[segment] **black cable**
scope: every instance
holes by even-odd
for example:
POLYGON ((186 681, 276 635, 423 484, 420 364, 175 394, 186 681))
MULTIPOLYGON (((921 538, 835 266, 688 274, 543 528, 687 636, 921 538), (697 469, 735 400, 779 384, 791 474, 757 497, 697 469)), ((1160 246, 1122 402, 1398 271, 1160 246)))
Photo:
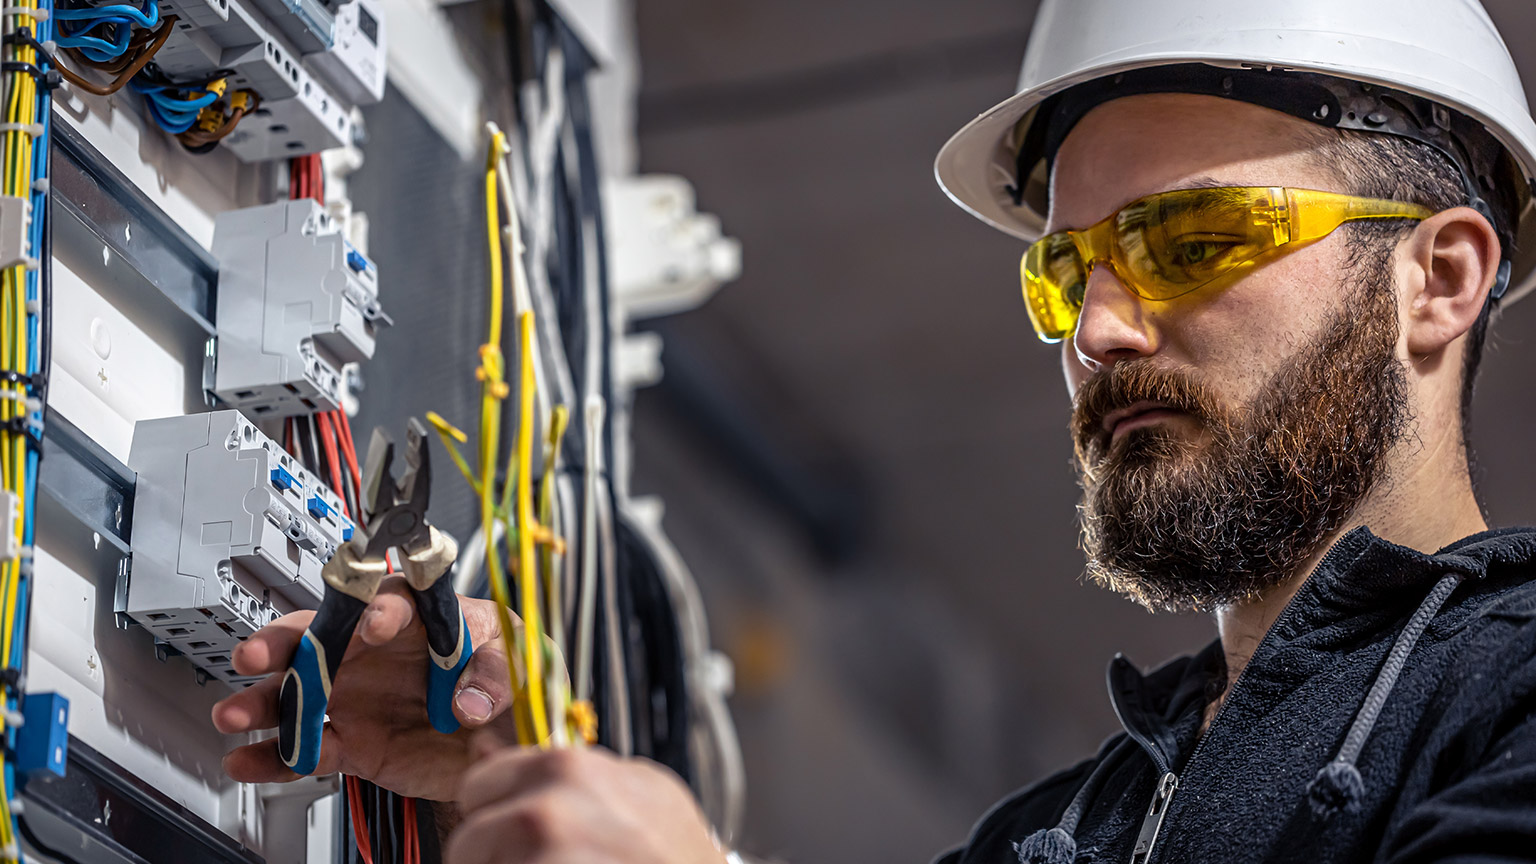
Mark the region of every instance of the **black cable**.
POLYGON ((326 452, 315 421, 313 414, 304 416, 301 426, 305 429, 311 446, 315 465, 314 472, 320 478, 322 483, 329 484, 328 461, 326 452))

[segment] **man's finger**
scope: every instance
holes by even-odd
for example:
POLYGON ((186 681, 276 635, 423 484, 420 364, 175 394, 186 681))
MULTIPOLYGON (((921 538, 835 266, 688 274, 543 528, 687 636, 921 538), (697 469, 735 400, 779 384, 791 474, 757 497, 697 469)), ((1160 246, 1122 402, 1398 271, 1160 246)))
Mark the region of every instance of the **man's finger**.
POLYGON ((560 846, 576 838, 573 817, 579 803, 557 792, 528 798, 499 801, 475 813, 467 813, 463 821, 451 836, 444 860, 448 864, 521 864, 551 860, 548 853, 557 848, 564 853, 575 851, 560 846))
MULTIPOLYGON (((226 754, 223 759, 223 769, 233 780, 250 783, 282 783, 296 780, 301 776, 284 764, 279 754, 277 738, 272 738, 255 743, 238 747, 226 754)), ((321 756, 314 775, 324 775, 338 772, 342 767, 342 743, 327 722, 322 733, 321 756)))
POLYGON ((459 679, 454 700, 454 714, 463 726, 473 728, 483 726, 504 713, 512 704, 513 694, 504 647, 499 636, 478 644, 459 679))
POLYGON ((478 810, 506 799, 524 797, 555 784, 574 784, 580 781, 582 774, 596 769, 597 765, 584 758, 588 754, 572 749, 504 748, 475 762, 465 774, 455 799, 466 817, 478 810))
POLYGON ((259 630, 235 648, 231 656, 232 665, 238 674, 247 676, 269 674, 285 669, 290 661, 300 638, 314 616, 313 611, 299 611, 282 616, 259 630))
POLYGON ((274 728, 278 725, 278 695, 281 684, 281 676, 273 675, 216 703, 212 710, 213 725, 223 734, 239 734, 274 728))
POLYGON ((226 754, 223 759, 223 769, 235 781, 251 783, 278 783, 287 782, 300 778, 283 763, 279 755, 276 740, 272 739, 238 747, 226 754))
POLYGON ((416 617, 415 603, 407 594, 407 587, 403 578, 393 577, 381 584, 379 591, 364 612, 360 620, 357 633, 364 643, 373 646, 381 646, 393 640, 410 627, 416 617))

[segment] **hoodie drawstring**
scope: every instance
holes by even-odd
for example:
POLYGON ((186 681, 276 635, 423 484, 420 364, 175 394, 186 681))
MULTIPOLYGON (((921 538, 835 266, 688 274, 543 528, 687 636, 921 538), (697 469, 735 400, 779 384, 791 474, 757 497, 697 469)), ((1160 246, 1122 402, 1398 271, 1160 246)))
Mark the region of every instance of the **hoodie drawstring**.
POLYGON ((1133 739, 1126 737, 1098 763, 1073 798, 1055 828, 1037 830, 1023 840, 1013 844, 1020 864, 1071 864, 1076 854, 1075 832, 1081 818, 1106 778, 1123 759, 1123 755, 1140 747, 1133 739))
POLYGON ((1321 769, 1308 787, 1308 796, 1312 812, 1320 820, 1326 821, 1341 812, 1358 813, 1365 790, 1364 782, 1355 764, 1416 643, 1443 605, 1465 577, 1459 573, 1451 573, 1441 578, 1420 605, 1396 639, 1388 655, 1335 758, 1321 769))

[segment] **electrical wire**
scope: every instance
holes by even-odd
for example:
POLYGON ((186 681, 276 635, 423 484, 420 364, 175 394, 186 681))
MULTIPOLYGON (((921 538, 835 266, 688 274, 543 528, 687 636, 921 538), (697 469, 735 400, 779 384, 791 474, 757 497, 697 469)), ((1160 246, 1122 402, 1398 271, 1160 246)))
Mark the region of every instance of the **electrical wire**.
POLYGON ((514 694, 514 713, 520 744, 543 747, 561 746, 595 737, 592 711, 572 704, 561 658, 566 654, 561 577, 565 542, 558 532, 556 500, 560 453, 569 411, 562 404, 550 410, 540 475, 538 518, 534 513, 535 477, 533 461, 535 442, 540 440, 538 367, 541 355, 533 309, 516 310, 517 298, 528 297, 516 201, 502 207, 508 186, 507 137, 490 123, 491 143, 487 155, 483 187, 490 280, 486 342, 479 348, 481 405, 475 467, 471 467, 457 451, 456 443, 467 443, 467 436, 436 414, 427 414, 453 460, 480 500, 480 532, 489 589, 496 602, 507 654, 515 660, 508 668, 514 694), (507 292, 502 236, 510 241, 517 354, 515 434, 498 503, 495 485, 503 405, 514 389, 508 382, 502 350, 504 309, 507 292), (503 535, 518 589, 515 604, 496 542, 503 535), (517 639, 510 615, 514 608, 522 619, 522 639, 517 639))
POLYGON ((88 93, 100 96, 107 96, 118 92, 146 67, 170 37, 178 17, 172 14, 168 14, 163 17, 151 40, 143 44, 139 51, 127 65, 121 68, 111 82, 105 85, 98 84, 83 77, 63 64, 58 64, 57 68, 61 75, 75 87, 88 93))
POLYGON ((25 678, 40 444, 45 414, 52 328, 51 227, 48 223, 52 72, 55 59, 39 47, 55 39, 51 0, 23 0, 4 9, 4 91, 3 174, 0 178, 0 195, 26 200, 30 215, 23 253, 26 260, 0 273, 0 484, 19 518, 3 527, 10 556, 0 562, 0 656, 4 657, 4 710, 0 717, 5 746, 0 761, 0 860, 21 861, 22 851, 18 837, 17 774, 13 758, 24 697, 21 688, 25 678))

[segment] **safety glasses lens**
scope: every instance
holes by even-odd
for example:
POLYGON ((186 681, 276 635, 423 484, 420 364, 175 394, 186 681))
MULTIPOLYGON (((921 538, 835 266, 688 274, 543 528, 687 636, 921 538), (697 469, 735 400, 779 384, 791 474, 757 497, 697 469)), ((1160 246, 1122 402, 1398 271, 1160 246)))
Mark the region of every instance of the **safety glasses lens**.
POLYGON ((1165 193, 1137 201, 1116 213, 1113 257, 1132 290, 1148 300, 1166 300, 1181 296, 1213 281, 1274 247, 1272 229, 1254 216, 1268 200, 1257 201, 1255 189, 1215 188, 1165 193))
POLYGON ((1071 335, 1075 329, 1084 296, 1088 274, 1083 261, 1071 237, 1065 234, 1057 234, 1043 238, 1030 247, 1022 263, 1023 292, 1032 323, 1042 341, 1055 342, 1071 335))

